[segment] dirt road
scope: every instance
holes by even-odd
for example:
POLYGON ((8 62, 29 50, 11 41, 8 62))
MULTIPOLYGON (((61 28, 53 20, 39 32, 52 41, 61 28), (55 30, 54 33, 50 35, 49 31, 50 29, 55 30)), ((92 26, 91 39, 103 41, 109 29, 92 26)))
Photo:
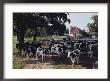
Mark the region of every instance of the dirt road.
POLYGON ((66 64, 67 60, 66 61, 64 60, 59 59, 56 57, 53 58, 46 58, 48 59, 44 61, 38 60, 34 60, 36 59, 32 60, 32 59, 26 61, 22 61, 26 64, 25 65, 23 69, 90 69, 91 67, 90 63, 88 62, 90 61, 83 61, 85 62, 81 61, 78 65, 77 63, 73 68, 71 64, 67 63, 66 64))
POLYGON ((43 63, 37 62, 36 64, 32 63, 34 64, 26 64, 24 68, 22 69, 53 69, 53 65, 50 64, 52 63, 43 63))
POLYGON ((42 62, 32 61, 34 62, 30 61, 26 61, 28 62, 25 62, 25 65, 23 69, 85 69, 87 68, 81 65, 75 65, 73 68, 71 64, 66 65, 68 64, 54 64, 54 62, 42 62))

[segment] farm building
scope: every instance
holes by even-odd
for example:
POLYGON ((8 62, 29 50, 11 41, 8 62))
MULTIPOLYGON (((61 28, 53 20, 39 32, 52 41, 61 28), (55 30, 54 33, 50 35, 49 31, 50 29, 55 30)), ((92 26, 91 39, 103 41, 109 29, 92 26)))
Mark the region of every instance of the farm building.
POLYGON ((82 33, 81 35, 82 30, 75 26, 71 26, 69 29, 69 36, 71 36, 75 38, 80 37, 82 37, 82 33))

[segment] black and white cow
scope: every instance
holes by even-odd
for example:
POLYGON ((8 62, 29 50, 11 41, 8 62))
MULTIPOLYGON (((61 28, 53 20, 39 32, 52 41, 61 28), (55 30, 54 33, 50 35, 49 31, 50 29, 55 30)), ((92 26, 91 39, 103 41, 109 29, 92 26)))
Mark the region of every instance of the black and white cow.
POLYGON ((75 55, 76 63, 78 64, 79 63, 80 51, 79 49, 75 49, 73 52, 75 55))
POLYGON ((16 44, 16 48, 17 48, 19 53, 21 57, 35 57, 36 51, 37 48, 42 46, 41 45, 40 43, 32 42, 33 43, 25 42, 27 43, 20 44, 16 44))
POLYGON ((87 51, 87 47, 86 42, 83 42, 79 44, 79 48, 81 52, 86 52, 87 51))
POLYGON ((97 44, 90 44, 89 47, 88 57, 90 58, 92 64, 92 68, 95 68, 96 62, 98 62, 98 48, 97 44))
POLYGON ((16 49, 17 47, 18 51, 19 56, 24 57, 25 57, 27 46, 28 48, 29 43, 27 41, 26 43, 18 44, 20 43, 16 44, 16 49))
POLYGON ((67 44, 67 48, 68 50, 72 49, 73 51, 74 47, 74 43, 71 41, 69 40, 65 43, 67 44))
POLYGON ((70 52, 69 50, 68 55, 67 57, 71 60, 72 66, 72 68, 75 64, 75 55, 71 50, 70 52))
POLYGON ((61 57, 59 56, 64 55, 65 51, 65 46, 63 44, 57 43, 53 45, 52 44, 50 52, 53 54, 53 53, 58 55, 58 57, 61 57))
POLYGON ((45 58, 49 53, 49 49, 47 48, 38 47, 36 51, 36 58, 39 59, 38 57, 39 57, 40 55, 43 62, 45 58))
POLYGON ((70 58, 72 63, 72 68, 75 64, 75 61, 78 65, 79 61, 80 51, 79 49, 75 49, 74 51, 69 51, 68 54, 68 58, 70 58))

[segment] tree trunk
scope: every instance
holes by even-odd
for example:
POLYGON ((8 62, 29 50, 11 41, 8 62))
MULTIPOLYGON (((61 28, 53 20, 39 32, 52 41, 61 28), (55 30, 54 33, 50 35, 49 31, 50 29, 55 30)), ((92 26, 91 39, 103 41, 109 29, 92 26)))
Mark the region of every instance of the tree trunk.
POLYGON ((37 29, 35 29, 35 32, 33 36, 33 41, 36 41, 37 31, 37 29))
POLYGON ((24 40, 25 30, 21 29, 19 29, 17 33, 17 41, 19 41, 19 45, 20 44, 24 43, 24 40))

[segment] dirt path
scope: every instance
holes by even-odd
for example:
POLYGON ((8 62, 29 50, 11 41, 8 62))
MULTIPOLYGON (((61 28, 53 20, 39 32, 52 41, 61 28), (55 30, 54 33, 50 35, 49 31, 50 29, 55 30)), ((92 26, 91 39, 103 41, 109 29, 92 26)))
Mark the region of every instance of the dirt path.
POLYGON ((60 64, 61 61, 62 63, 61 59, 59 63, 58 61, 57 63, 55 62, 59 59, 55 58, 46 58, 49 59, 42 62, 41 60, 37 60, 33 59, 35 60, 31 59, 26 61, 22 61, 26 64, 25 65, 23 69, 90 69, 91 67, 90 62, 89 64, 89 60, 88 62, 84 61, 82 61, 78 64, 76 64, 73 68, 71 64, 67 64, 63 63, 60 64))
POLYGON ((42 63, 38 62, 37 64, 26 64, 24 68, 22 69, 53 69, 53 65, 52 65, 49 63, 42 63))
POLYGON ((25 67, 22 69, 86 69, 86 67, 84 67, 81 65, 75 65, 73 68, 70 63, 69 65, 63 64, 57 64, 59 65, 54 64, 54 61, 48 62, 41 62, 35 61, 29 60, 31 61, 25 61, 25 67))
POLYGON ((40 60, 36 59, 38 60, 33 59, 35 60, 31 59, 30 60, 24 61, 22 61, 26 64, 25 65, 23 69, 54 69, 54 65, 51 64, 55 64, 53 63, 55 62, 50 59, 47 59, 50 61, 46 62, 48 61, 44 61, 42 62, 40 58, 40 60))

